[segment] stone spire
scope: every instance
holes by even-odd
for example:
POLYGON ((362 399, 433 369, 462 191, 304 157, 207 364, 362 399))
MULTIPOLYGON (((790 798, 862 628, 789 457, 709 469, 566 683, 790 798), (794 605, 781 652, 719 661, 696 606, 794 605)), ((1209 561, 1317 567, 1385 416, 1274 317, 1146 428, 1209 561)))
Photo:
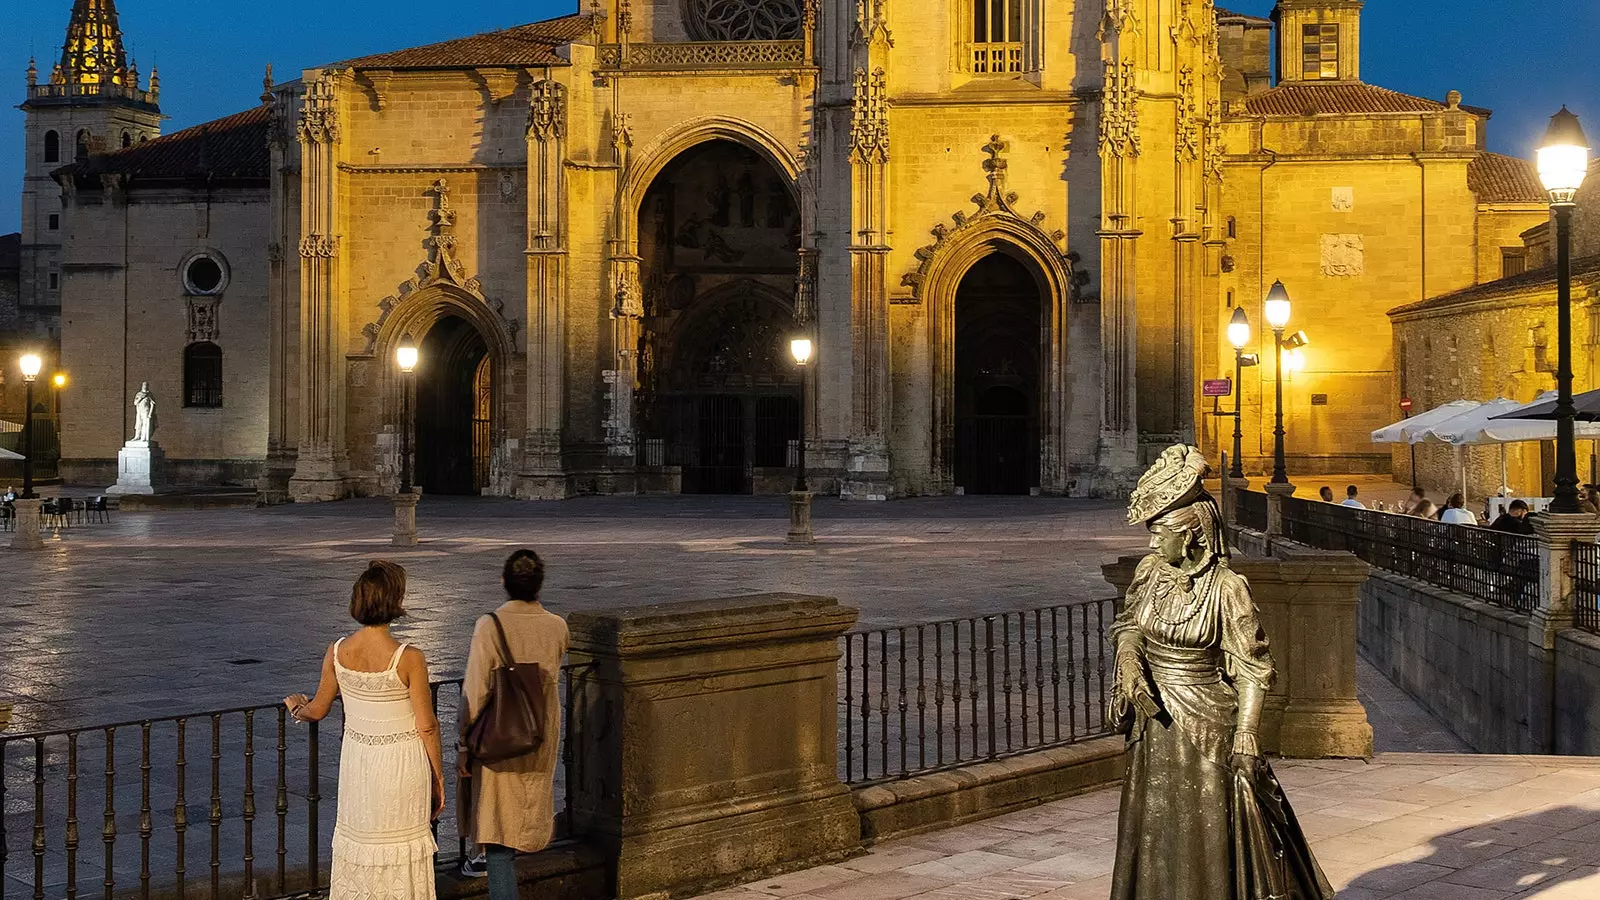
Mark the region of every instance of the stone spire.
POLYGON ((36 86, 38 81, 38 72, 35 58, 30 56, 27 72, 27 86, 32 87, 36 86))
POLYGON ((114 0, 75 0, 59 65, 67 84, 86 89, 91 93, 113 86, 128 88, 126 55, 114 0))

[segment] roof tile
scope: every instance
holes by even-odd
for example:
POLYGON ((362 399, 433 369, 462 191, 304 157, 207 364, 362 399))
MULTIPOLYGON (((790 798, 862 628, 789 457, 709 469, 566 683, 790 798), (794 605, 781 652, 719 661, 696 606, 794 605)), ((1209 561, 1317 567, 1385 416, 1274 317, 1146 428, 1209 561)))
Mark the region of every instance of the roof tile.
MULTIPOLYGON (((1444 309, 1480 301, 1513 298, 1545 292, 1554 292, 1556 287, 1556 272, 1554 264, 1397 307, 1388 311, 1390 316, 1444 309)), ((1600 254, 1573 260, 1571 267, 1574 282, 1600 284, 1600 254)))
POLYGON ((1535 165, 1529 160, 1492 153, 1482 153, 1470 163, 1468 170, 1468 185, 1481 203, 1504 202, 1548 202, 1548 196, 1539 179, 1535 165))
POLYGON ((175 178, 206 176, 217 178, 268 179, 270 172, 270 156, 267 139, 271 113, 264 105, 185 129, 126 148, 57 169, 58 174, 85 176, 124 174, 140 177, 175 178))
POLYGON ((570 15, 539 22, 427 45, 361 57, 334 64, 343 67, 388 69, 421 68, 456 68, 486 66, 564 66, 569 62, 555 53, 555 48, 587 35, 592 27, 592 18, 580 15, 570 15))
MULTIPOLYGON (((1358 82, 1331 82, 1327 83, 1289 83, 1280 85, 1247 97, 1243 101, 1244 113, 1248 115, 1298 117, 1314 115, 1340 115, 1374 113, 1406 113, 1443 111, 1446 107, 1444 103, 1358 82)), ((1487 111, 1469 110, 1482 113, 1487 111)))

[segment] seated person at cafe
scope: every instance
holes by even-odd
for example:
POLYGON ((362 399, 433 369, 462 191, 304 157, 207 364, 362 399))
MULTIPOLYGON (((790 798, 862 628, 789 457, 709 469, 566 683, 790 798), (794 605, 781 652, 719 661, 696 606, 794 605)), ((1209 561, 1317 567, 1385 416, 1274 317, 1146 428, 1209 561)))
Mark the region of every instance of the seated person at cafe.
POLYGON ((1342 504, 1344 506, 1365 509, 1365 505, 1358 498, 1358 489, 1356 485, 1348 485, 1346 491, 1346 498, 1342 504))
POLYGON ((1496 518, 1490 527, 1492 530, 1517 534, 1528 535, 1534 534, 1534 529, 1532 523, 1529 519, 1529 508, 1526 502, 1520 499, 1515 499, 1509 504, 1506 511, 1496 518))
POLYGON ((1331 487, 1327 486, 1324 486, 1319 489, 1319 496, 1322 501, 1328 503, 1334 503, 1334 496, 1331 487))
POLYGON ((1440 516, 1440 520, 1448 524, 1476 526, 1478 522, 1477 517, 1471 511, 1464 509, 1464 495, 1458 492, 1451 495, 1446 504, 1446 508, 1440 516))

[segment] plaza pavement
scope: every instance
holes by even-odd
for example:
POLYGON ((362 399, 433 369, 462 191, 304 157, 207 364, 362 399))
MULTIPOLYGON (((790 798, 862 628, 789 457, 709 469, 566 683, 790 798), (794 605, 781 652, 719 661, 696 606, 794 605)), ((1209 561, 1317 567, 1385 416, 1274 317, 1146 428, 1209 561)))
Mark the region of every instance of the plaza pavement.
MULTIPOLYGON (((1322 866, 1341 900, 1592 900, 1600 896, 1600 760, 1566 757, 1523 757, 1390 753, 1365 761, 1278 761, 1273 765, 1322 866)), ((963 826, 880 844, 858 858, 702 896, 699 900, 1023 900, 1106 900, 1114 861, 1118 790, 1108 789, 963 826)))
POLYGON ((437 677, 460 672, 473 620, 500 602, 499 567, 511 548, 532 545, 548 560, 547 604, 557 612, 776 591, 823 594, 861 608, 863 626, 916 623, 1112 596, 1100 564, 1143 549, 1148 536, 1126 525, 1123 503, 1039 498, 936 498, 877 503, 816 501, 816 547, 788 545, 786 497, 597 497, 550 503, 427 496, 418 510, 423 543, 413 549, 390 547, 391 506, 378 499, 248 510, 125 512, 105 524, 79 525, 48 537, 41 553, 15 552, 0 534, 0 702, 15 705, 12 733, 272 702, 286 693, 313 689, 323 649, 353 627, 345 611, 350 585, 370 558, 396 559, 409 569, 409 616, 396 633, 426 651, 437 677))

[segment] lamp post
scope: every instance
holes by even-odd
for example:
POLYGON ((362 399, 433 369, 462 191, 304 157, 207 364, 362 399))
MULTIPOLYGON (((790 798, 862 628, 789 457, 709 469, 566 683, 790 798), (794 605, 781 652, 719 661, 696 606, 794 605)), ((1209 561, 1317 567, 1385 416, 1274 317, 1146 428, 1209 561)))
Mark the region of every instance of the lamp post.
POLYGON ((394 546, 415 546, 418 541, 415 516, 419 495, 413 488, 411 481, 410 450, 412 425, 410 399, 414 372, 419 360, 419 351, 409 334, 403 336, 396 350, 396 362, 401 374, 402 414, 400 425, 400 488, 394 499, 395 524, 392 542, 394 546))
POLYGON ((1244 478, 1242 463, 1242 385, 1243 349, 1248 344, 1250 337, 1250 328, 1248 318, 1243 306, 1236 306, 1227 329, 1227 337, 1235 352, 1236 364, 1234 385, 1235 405, 1233 415, 1235 422, 1233 436, 1233 457, 1229 476, 1236 479, 1244 478))
POLYGON ((1264 302, 1265 317, 1274 334, 1275 356, 1275 383, 1276 403, 1274 437, 1274 467, 1270 484, 1288 485, 1285 460, 1283 404, 1283 332, 1289 321, 1291 305, 1289 297, 1281 280, 1276 280, 1270 290, 1264 302))
POLYGON ((1558 329, 1556 476, 1550 511, 1556 513, 1579 513, 1575 448, 1575 410, 1572 397, 1570 232, 1572 209, 1588 170, 1589 146, 1577 117, 1564 106, 1552 118, 1543 142, 1537 153, 1537 167, 1541 181, 1548 193, 1554 217, 1557 255, 1558 329))
POLYGON ((812 494, 809 490, 806 478, 806 435, 805 430, 806 414, 807 384, 814 347, 811 337, 802 335, 793 338, 790 342, 791 354, 800 374, 800 423, 794 486, 790 494, 790 507, 791 519, 788 540, 795 543, 814 543, 811 512, 812 494))
POLYGON ((20 368, 26 385, 23 439, 23 493, 15 502, 16 528, 11 545, 13 549, 26 550, 42 548, 42 540, 39 532, 40 514, 40 500, 33 492, 33 385, 43 365, 40 356, 34 353, 25 353, 20 360, 20 368))

